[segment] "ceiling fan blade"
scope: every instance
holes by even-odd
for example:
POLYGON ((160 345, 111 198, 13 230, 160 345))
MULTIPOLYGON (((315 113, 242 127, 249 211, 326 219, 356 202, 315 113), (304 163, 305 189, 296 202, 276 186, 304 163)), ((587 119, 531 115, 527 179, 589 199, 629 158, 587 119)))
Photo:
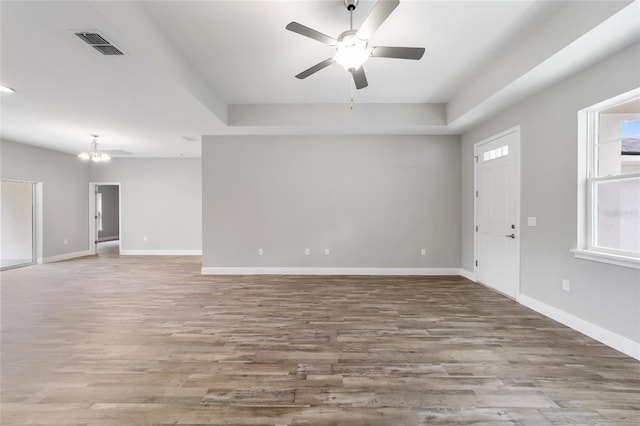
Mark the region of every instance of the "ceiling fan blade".
POLYGON ((373 57, 380 57, 391 58, 408 59, 417 60, 421 59, 425 52, 425 48, 405 47, 395 47, 381 46, 377 46, 372 48, 371 55, 373 57))
POLYGON ((296 22, 290 22, 286 27, 287 30, 291 31, 296 33, 313 39, 331 46, 337 45, 337 40, 324 34, 303 25, 296 22))
POLYGON ((296 75, 295 77, 299 79, 304 79, 309 76, 321 70, 334 63, 335 62, 334 58, 329 58, 325 60, 296 75))
POLYGON ((379 0, 365 20, 357 33, 358 38, 364 40, 368 40, 379 27, 388 17, 399 4, 399 0, 379 0))
POLYGON ((357 89, 361 89, 367 87, 368 85, 367 79, 365 74, 364 67, 360 66, 358 69, 352 72, 353 77, 355 85, 357 89))

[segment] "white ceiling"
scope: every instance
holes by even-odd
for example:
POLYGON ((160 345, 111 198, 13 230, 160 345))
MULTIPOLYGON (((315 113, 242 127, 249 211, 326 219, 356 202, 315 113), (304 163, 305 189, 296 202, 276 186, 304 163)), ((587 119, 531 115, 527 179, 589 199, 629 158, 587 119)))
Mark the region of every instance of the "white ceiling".
MULTIPOLYGON (((455 134, 527 95, 640 39, 640 6, 638 1, 403 1, 369 41, 374 45, 426 47, 426 53, 421 61, 372 58, 364 64, 370 86, 356 92, 349 74, 336 63, 302 81, 293 76, 334 54, 333 48, 284 29, 293 20, 334 37, 349 27, 349 16, 341 0, 311 1, 176 1, 30 2, 0 1, 0 81, 17 92, 1 96, 0 131, 1 138, 75 153, 87 148, 93 133, 99 134, 102 149, 122 150, 141 157, 200 156, 200 135, 224 134, 455 134), (78 31, 96 30, 124 52, 125 56, 102 56, 74 35, 78 31), (347 106, 352 93, 356 102, 353 112, 347 106)), ((354 14, 354 26, 361 24, 375 3, 362 0, 354 14)))

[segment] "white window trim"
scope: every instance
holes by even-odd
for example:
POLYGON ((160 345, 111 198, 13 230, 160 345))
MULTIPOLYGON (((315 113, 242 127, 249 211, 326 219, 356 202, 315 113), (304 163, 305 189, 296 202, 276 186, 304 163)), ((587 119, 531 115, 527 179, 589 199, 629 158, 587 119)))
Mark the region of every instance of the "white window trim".
POLYGON ((634 257, 624 256, 591 250, 581 249, 571 249, 570 251, 573 253, 575 258, 599 262, 636 269, 640 269, 640 259, 634 257))
POLYGON ((591 147, 591 142, 597 133, 597 110, 604 109, 611 105, 625 102, 640 96, 640 88, 638 88, 585 109, 578 112, 578 195, 577 247, 570 250, 576 258, 636 269, 640 269, 640 258, 623 252, 617 253, 613 250, 595 247, 593 243, 594 239, 591 214, 595 207, 593 189, 596 185, 590 185, 591 182, 622 179, 637 176, 637 174, 631 174, 622 176, 589 178, 597 165, 591 147))

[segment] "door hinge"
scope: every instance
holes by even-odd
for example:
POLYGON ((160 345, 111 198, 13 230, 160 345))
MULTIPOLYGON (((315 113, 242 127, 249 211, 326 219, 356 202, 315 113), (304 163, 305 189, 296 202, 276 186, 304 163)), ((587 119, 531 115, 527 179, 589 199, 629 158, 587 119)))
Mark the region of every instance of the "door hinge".
POLYGON ((478 156, 474 156, 475 162, 478 163, 478 156))
POLYGON ((476 259, 475 264, 476 268, 478 266, 478 262, 476 259))
POLYGON ((475 227, 475 231, 478 232, 478 227, 477 224, 475 227))
POLYGON ((478 197, 479 193, 479 192, 477 189, 475 192, 476 199, 478 197))

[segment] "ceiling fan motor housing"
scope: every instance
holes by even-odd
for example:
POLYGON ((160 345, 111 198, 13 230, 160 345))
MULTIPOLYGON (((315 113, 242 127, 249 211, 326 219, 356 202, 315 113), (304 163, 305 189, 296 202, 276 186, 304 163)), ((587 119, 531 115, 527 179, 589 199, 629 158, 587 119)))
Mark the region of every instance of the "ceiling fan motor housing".
POLYGON ((357 7, 359 0, 344 0, 344 3, 347 9, 347 10, 352 11, 357 7))

